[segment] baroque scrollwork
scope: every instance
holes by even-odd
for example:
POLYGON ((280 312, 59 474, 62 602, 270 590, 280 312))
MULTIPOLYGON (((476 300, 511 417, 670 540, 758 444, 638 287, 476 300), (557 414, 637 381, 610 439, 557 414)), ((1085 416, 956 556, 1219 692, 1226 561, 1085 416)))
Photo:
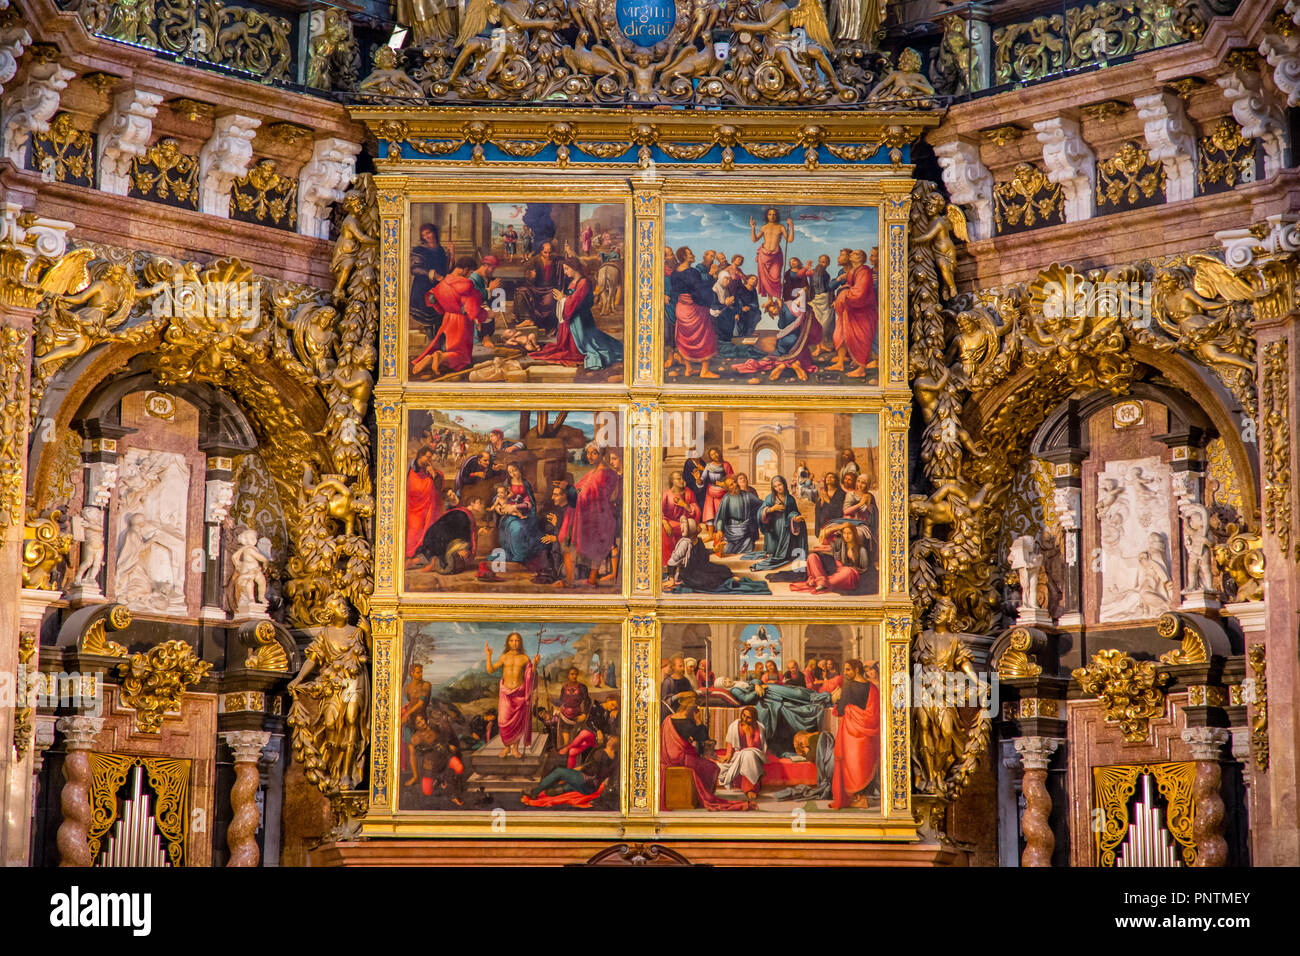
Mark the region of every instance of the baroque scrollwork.
POLYGON ((905 50, 896 71, 874 48, 876 29, 864 34, 862 23, 877 23, 884 8, 880 3, 850 4, 858 11, 833 31, 821 0, 745 0, 731 5, 715 0, 674 0, 670 16, 662 23, 621 23, 615 0, 470 0, 457 12, 434 0, 411 0, 399 4, 399 18, 410 25, 413 43, 403 59, 392 56, 361 83, 360 90, 385 98, 420 95, 439 101, 541 100, 561 96, 573 103, 830 104, 861 102, 875 88, 877 101, 928 101, 934 90, 905 50))
POLYGON ((182 153, 177 139, 166 137, 151 146, 140 156, 133 157, 129 173, 132 195, 197 209, 199 162, 193 157, 182 153))
MULTIPOLYGON (((912 495, 911 509, 919 530, 911 549, 911 592, 927 623, 949 621, 951 631, 990 633, 999 625, 1005 572, 997 568, 997 544, 1004 520, 1003 502, 1016 472, 1028 455, 1028 442, 1050 410, 1077 388, 1101 389, 1122 395, 1144 372, 1131 346, 1175 354, 1219 379, 1238 401, 1245 417, 1256 417, 1251 311, 1270 306, 1286 281, 1285 253, 1234 270, 1216 255, 1198 253, 1083 273, 1054 264, 1028 283, 956 297, 950 277, 955 247, 950 230, 943 225, 946 203, 931 184, 921 183, 912 204, 911 371, 923 422, 922 457, 929 493, 912 495), (999 400, 985 408, 981 400, 997 388, 999 400)), ((1270 380, 1266 362, 1260 393, 1267 400, 1260 418, 1264 467, 1277 473, 1265 486, 1289 488, 1284 342, 1274 349, 1277 372, 1270 380)), ((1284 494, 1273 493, 1271 527, 1290 527, 1284 494)))
POLYGON ((67 182, 83 185, 92 185, 95 180, 95 143, 92 135, 75 127, 71 114, 63 111, 54 117, 46 133, 33 135, 31 143, 31 167, 59 182, 67 182))
POLYGON ((1055 224, 1063 221, 1064 207, 1061 185, 1050 182, 1042 170, 1029 163, 1020 163, 1015 168, 1012 179, 995 185, 993 192, 995 224, 999 233, 1015 229, 1055 224))
POLYGON ((187 690, 202 679, 213 667, 210 662, 200 660, 189 643, 178 639, 155 645, 146 652, 136 653, 117 666, 122 679, 122 702, 136 711, 135 727, 141 733, 159 733, 165 716, 178 711, 183 697, 187 690))
POLYGON ((275 160, 265 158, 260 160, 243 176, 236 178, 231 190, 233 216, 244 220, 291 230, 297 226, 298 180, 279 175, 275 160))
POLYGON ((1147 738, 1150 719, 1163 715, 1165 711, 1165 688, 1171 680, 1169 673, 1160 669, 1155 661, 1137 661, 1119 649, 1104 649, 1095 654, 1087 666, 1073 670, 1072 675, 1086 693, 1096 697, 1100 701, 1106 722, 1117 724, 1126 741, 1139 742, 1147 738))

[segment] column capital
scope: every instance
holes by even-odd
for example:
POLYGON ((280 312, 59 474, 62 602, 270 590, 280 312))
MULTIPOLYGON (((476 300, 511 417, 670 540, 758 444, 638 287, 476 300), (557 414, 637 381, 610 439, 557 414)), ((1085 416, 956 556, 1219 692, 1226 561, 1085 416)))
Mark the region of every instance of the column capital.
POLYGON ((1220 761, 1222 749, 1231 739, 1231 733, 1227 728, 1205 727, 1189 727, 1182 730, 1181 737, 1192 752, 1195 761, 1220 761))
POLYGON ((1046 771, 1052 754, 1066 741, 1062 738, 1033 736, 1016 738, 1014 742, 1015 750, 1020 757, 1026 771, 1038 770, 1046 771))
POLYGON ((264 749, 268 744, 272 736, 269 732, 244 730, 220 732, 219 736, 231 750, 236 764, 247 763, 256 763, 260 758, 264 749))
POLYGON ((103 730, 104 718, 77 715, 58 718, 54 728, 65 737, 65 748, 70 752, 90 750, 94 744, 94 738, 103 730))

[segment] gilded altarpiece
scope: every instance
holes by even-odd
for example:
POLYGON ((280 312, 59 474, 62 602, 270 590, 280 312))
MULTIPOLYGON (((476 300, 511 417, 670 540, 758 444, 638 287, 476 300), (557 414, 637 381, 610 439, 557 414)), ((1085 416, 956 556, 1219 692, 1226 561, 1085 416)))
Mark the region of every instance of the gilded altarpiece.
POLYGON ((377 480, 370 806, 362 828, 366 836, 844 839, 911 840, 909 639, 912 613, 907 576, 907 227, 912 183, 902 115, 670 113, 537 109, 475 111, 355 109, 382 141, 376 181, 381 220, 382 306, 376 404, 377 480), (801 143, 772 162, 744 149, 752 136, 801 143), (769 660, 789 676, 771 680, 769 660))

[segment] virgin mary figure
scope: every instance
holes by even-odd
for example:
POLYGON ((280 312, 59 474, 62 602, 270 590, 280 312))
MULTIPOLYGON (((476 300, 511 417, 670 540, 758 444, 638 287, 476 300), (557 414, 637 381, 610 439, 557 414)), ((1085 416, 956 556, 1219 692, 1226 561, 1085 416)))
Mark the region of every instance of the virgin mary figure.
POLYGON ((759 508, 758 515, 759 526, 763 534, 763 549, 768 557, 750 566, 750 570, 759 571, 773 570, 784 566, 807 554, 807 533, 804 520, 798 509, 797 501, 790 492, 785 478, 779 475, 772 478, 770 491, 759 508))

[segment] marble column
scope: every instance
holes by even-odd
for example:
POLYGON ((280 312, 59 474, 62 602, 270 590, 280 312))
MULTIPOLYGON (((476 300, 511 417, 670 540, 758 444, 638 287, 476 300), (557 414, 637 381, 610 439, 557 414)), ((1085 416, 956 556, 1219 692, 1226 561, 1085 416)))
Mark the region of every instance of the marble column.
POLYGON ((1222 777, 1220 760, 1223 746, 1230 740, 1231 732, 1224 728, 1194 727, 1183 730, 1182 738, 1191 751, 1196 767, 1192 798, 1194 803, 1193 836, 1197 851, 1196 867, 1224 867, 1227 861, 1227 845, 1223 835, 1225 808, 1220 792, 1222 777))
POLYGON ((1025 800, 1025 808, 1020 825, 1026 841, 1020 864, 1025 867, 1049 867, 1055 846, 1055 840, 1050 821, 1052 802, 1046 786, 1048 766, 1053 752, 1064 742, 1062 738, 1044 737, 1022 737, 1015 740, 1014 747, 1024 766, 1022 789, 1025 800))
POLYGON ((55 729, 64 735, 66 753, 63 768, 65 782, 60 796, 63 819, 57 833, 57 844, 60 855, 60 866, 90 867, 94 864, 90 853, 88 832, 92 819, 90 796, 91 775, 89 757, 96 735, 102 730, 104 718, 81 716, 71 716, 58 719, 55 729))
POLYGON ((235 779, 231 792, 233 818, 227 830, 227 844, 230 852, 229 867, 257 867, 261 856, 255 837, 261 817, 256 798, 260 784, 259 760, 271 737, 270 732, 242 730, 224 732, 220 735, 234 755, 235 779))

